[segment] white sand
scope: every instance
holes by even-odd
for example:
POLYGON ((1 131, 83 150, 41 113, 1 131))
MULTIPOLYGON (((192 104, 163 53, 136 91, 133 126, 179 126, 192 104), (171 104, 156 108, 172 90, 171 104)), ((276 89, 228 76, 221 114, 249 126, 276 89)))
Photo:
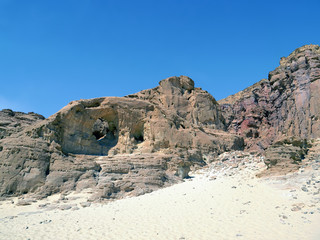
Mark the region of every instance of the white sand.
MULTIPOLYGON (((315 197, 300 190, 281 189, 269 181, 262 181, 252 177, 253 172, 244 171, 231 177, 219 177, 215 180, 210 180, 210 172, 199 174, 192 179, 165 189, 138 197, 115 201, 105 205, 93 204, 89 207, 83 208, 77 203, 82 202, 82 198, 72 202, 79 205, 79 210, 41 210, 37 206, 45 201, 38 202, 28 206, 17 206, 7 201, 0 204, 0 239, 88 239, 206 239, 237 239, 256 240, 261 239, 268 240, 283 239, 294 240, 311 239, 320 240, 320 207, 319 202, 313 203, 315 197), (295 203, 303 207, 300 211, 291 211, 295 203)), ((48 201, 55 201, 58 196, 52 196, 48 201)))

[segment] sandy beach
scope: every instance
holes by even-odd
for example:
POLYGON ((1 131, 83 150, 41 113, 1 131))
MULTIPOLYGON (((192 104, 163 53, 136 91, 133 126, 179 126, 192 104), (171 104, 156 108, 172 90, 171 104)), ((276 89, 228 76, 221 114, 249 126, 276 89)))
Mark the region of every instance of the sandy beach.
POLYGON ((86 202, 89 193, 73 193, 67 196, 55 195, 43 200, 24 206, 17 206, 18 201, 23 205, 23 201, 16 198, 1 202, 0 209, 0 239, 117 239, 243 239, 298 239, 315 240, 320 239, 320 210, 318 185, 320 178, 316 171, 304 171, 284 177, 278 177, 259 179, 254 175, 265 167, 261 162, 243 163, 242 170, 230 167, 224 168, 209 167, 193 174, 191 178, 182 183, 141 196, 119 200, 103 204, 86 202), (309 184, 308 189, 301 190, 301 186, 306 180, 309 184))

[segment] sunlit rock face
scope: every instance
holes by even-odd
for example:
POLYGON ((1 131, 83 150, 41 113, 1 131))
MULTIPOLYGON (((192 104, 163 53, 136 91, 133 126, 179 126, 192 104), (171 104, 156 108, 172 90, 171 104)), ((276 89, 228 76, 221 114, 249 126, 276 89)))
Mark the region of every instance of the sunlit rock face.
POLYGON ((277 168, 296 170, 302 158, 308 154, 310 139, 320 138, 320 48, 315 45, 307 45, 296 50, 286 58, 281 59, 280 66, 270 73, 269 77, 238 93, 218 102, 207 92, 195 86, 193 80, 186 76, 172 77, 162 80, 157 87, 123 97, 105 97, 74 101, 47 119, 34 113, 24 114, 6 110, 0 112, 0 196, 20 195, 26 193, 34 193, 40 198, 54 193, 91 188, 93 193, 92 200, 103 199, 118 199, 123 197, 140 195, 174 183, 188 176, 188 172, 216 160, 217 155, 232 150, 240 150, 257 151, 266 156, 265 163, 273 172, 277 172, 277 168))
POLYGON ((296 50, 286 58, 281 58, 280 66, 270 73, 268 79, 264 79, 250 87, 234 95, 220 101, 219 102, 225 117, 228 131, 232 133, 237 133, 245 137, 248 149, 261 151, 266 149, 272 143, 284 137, 296 136, 302 138, 320 138, 320 98, 319 94, 320 90, 320 48, 316 45, 306 45, 296 50))
POLYGON ((73 101, 54 115, 43 121, 37 122, 17 133, 0 141, 0 194, 6 196, 34 192, 40 197, 44 197, 56 192, 62 192, 78 189, 91 188, 95 189, 94 198, 119 198, 129 195, 137 195, 149 192, 188 176, 188 172, 191 168, 203 166, 215 156, 225 151, 243 149, 244 145, 243 138, 225 132, 225 122, 218 104, 212 96, 207 92, 194 87, 194 81, 185 76, 169 78, 161 81, 158 87, 124 97, 110 97, 73 101))

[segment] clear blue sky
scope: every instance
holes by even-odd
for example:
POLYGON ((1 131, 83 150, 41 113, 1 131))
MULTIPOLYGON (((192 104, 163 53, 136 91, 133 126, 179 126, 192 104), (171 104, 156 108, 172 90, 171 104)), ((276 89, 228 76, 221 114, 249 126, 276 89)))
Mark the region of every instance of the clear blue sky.
POLYGON ((268 76, 268 72, 278 66, 280 57, 286 56, 299 47, 306 44, 320 44, 320 1, 294 1, 260 1, 168 0, 130 0, 126 1, 116 0, 111 1, 105 0, 38 0, 0 0, 0 109, 5 108, 27 112, 32 111, 42 114, 48 117, 73 100, 106 96, 122 96, 157 86, 159 81, 170 76, 187 75, 195 81, 197 87, 201 87, 209 92, 218 100, 237 92, 268 76))

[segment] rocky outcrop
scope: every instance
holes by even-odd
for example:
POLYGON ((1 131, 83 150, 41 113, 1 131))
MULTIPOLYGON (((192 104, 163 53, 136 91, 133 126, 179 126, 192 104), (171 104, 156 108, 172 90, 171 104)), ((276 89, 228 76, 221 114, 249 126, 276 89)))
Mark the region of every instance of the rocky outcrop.
POLYGON ((57 113, 47 119, 33 113, 25 114, 4 110, 0 112, 0 196, 5 196, 32 193, 41 198, 54 193, 91 188, 93 193, 92 199, 115 199, 143 194, 173 183, 187 177, 190 170, 201 167, 215 160, 219 154, 234 150, 246 150, 260 152, 266 155, 265 160, 269 173, 278 169, 296 170, 304 157, 308 154, 309 140, 313 138, 320 138, 320 96, 320 47, 315 45, 308 45, 298 49, 286 58, 281 59, 280 66, 270 73, 269 77, 238 93, 218 102, 207 92, 194 86, 194 81, 185 76, 167 78, 161 81, 157 87, 123 97, 105 97, 71 102, 57 113))
POLYGON ((320 87, 320 48, 316 45, 306 45, 296 50, 286 58, 282 58, 280 62, 280 66, 270 73, 268 79, 264 79, 250 87, 234 95, 219 101, 222 110, 226 120, 226 126, 229 132, 241 135, 246 138, 247 150, 263 151, 276 141, 285 137, 296 136, 304 139, 320 137, 320 99, 319 95, 320 87))
POLYGON ((309 140, 303 139, 296 137, 289 137, 277 141, 270 146, 264 153, 265 157, 264 162, 268 168, 257 175, 258 177, 275 176, 281 176, 285 175, 289 173, 303 172, 306 170, 311 170, 311 171, 319 169, 320 155, 320 139, 313 139, 309 140))
POLYGON ((13 134, 21 131, 26 127, 31 125, 37 122, 45 119, 43 116, 35 113, 31 112, 27 114, 20 112, 15 112, 9 109, 3 109, 0 113, 0 139, 2 139, 13 134))
POLYGON ((219 101, 220 106, 225 117, 227 130, 231 133, 237 134, 244 137, 246 142, 246 149, 253 151, 263 151, 273 142, 275 135, 272 126, 268 119, 273 107, 269 99, 271 90, 269 80, 264 79, 248 88, 240 92, 225 99, 219 101))
POLYGON ((215 100, 208 92, 203 90, 200 88, 194 88, 194 84, 193 80, 185 76, 178 77, 173 77, 160 81, 159 86, 153 89, 142 91, 136 94, 130 95, 128 97, 149 101, 158 107, 166 116, 168 118, 176 123, 178 128, 202 127, 206 128, 223 130, 225 127, 224 119, 220 111, 220 108, 215 100))
POLYGON ((275 175, 283 175, 288 173, 297 171, 300 167, 303 161, 307 155, 310 147, 312 147, 311 142, 305 139, 301 139, 296 137, 290 137, 280 140, 279 140, 272 144, 264 153, 265 157, 264 163, 267 165, 267 170, 261 173, 260 172, 260 176, 277 174, 275 175))
POLYGON ((243 138, 224 132, 224 119, 214 98, 208 93, 198 88, 194 88, 194 82, 188 77, 182 76, 169 78, 161 81, 158 87, 125 97, 111 97, 74 101, 49 118, 33 125, 0 141, 0 195, 14 195, 33 192, 39 197, 44 197, 56 192, 63 192, 77 189, 92 188, 94 193, 94 199, 108 198, 119 198, 129 195, 138 195, 178 181, 183 178, 187 177, 190 169, 202 166, 219 154, 226 151, 243 149, 243 138))

